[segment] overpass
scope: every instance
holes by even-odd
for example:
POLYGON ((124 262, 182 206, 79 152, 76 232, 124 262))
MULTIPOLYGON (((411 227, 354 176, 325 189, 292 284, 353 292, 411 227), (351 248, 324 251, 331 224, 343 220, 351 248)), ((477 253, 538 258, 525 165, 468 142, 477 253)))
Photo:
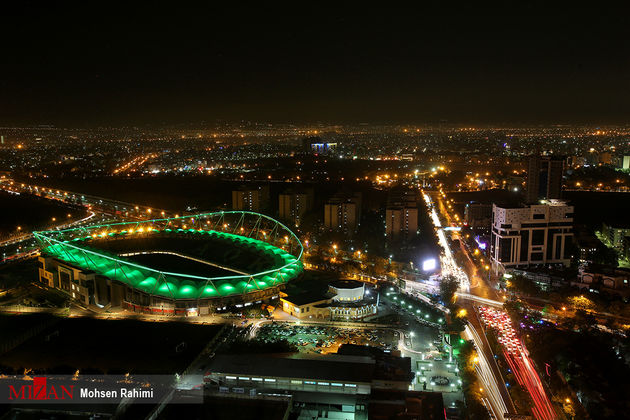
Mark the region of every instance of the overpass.
POLYGON ((455 296, 461 299, 472 301, 476 303, 485 305, 497 308, 503 308, 503 302, 495 300, 485 298, 468 293, 456 292, 455 296))

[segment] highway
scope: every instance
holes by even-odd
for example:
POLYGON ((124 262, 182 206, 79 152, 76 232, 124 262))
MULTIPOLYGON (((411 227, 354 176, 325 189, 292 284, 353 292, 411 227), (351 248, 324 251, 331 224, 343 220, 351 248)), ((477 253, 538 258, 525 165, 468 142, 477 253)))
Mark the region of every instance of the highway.
POLYGON ((445 232, 440 221, 433 201, 429 195, 423 192, 423 197, 429 210, 430 216, 436 230, 438 238, 438 243, 442 249, 440 257, 442 276, 453 276, 458 280, 460 290, 465 291, 470 291, 470 283, 467 275, 457 264, 454 258, 446 237, 445 232))
POLYGON ((153 216, 169 217, 173 215, 167 210, 135 204, 107 198, 58 189, 33 185, 22 183, 9 179, 5 179, 0 184, 0 188, 6 191, 21 193, 33 194, 43 198, 60 201, 69 204, 85 206, 98 213, 103 213, 113 216, 123 216, 127 219, 133 219, 144 220, 153 216))
POLYGON ((476 303, 494 307, 499 308, 503 308, 503 303, 504 302, 485 298, 477 296, 473 294, 459 292, 455 293, 457 298, 471 301, 476 303))
POLYGON ((526 349, 517 336, 509 316, 504 310, 485 307, 480 307, 478 315, 485 328, 494 328, 497 332, 497 339, 503 350, 503 354, 518 382, 529 394, 533 403, 531 410, 534 417, 538 420, 554 420, 558 417, 529 355, 526 349))
MULTIPOLYGON (((60 230, 80 226, 87 223, 93 223, 98 220, 103 221, 123 217, 127 220, 145 220, 154 215, 162 217, 172 216, 171 212, 161 209, 148 207, 106 198, 45 187, 37 186, 19 182, 9 179, 3 179, 0 183, 0 189, 16 194, 32 194, 44 198, 61 202, 70 205, 81 205, 88 209, 89 215, 79 220, 64 223, 46 228, 45 230, 60 230)), ((0 242, 0 249, 2 253, 0 263, 27 258, 37 255, 32 233, 29 232, 0 242)))
POLYGON ((468 340, 472 340, 475 344, 478 354, 475 369, 479 380, 483 387, 481 391, 484 396, 482 401, 493 417, 501 420, 505 419, 505 414, 516 412, 511 399, 507 392, 497 379, 501 374, 497 375, 498 368, 495 368, 495 363, 484 336, 483 339, 471 325, 466 325, 463 336, 468 340), (510 403, 510 408, 507 407, 510 403))
MULTIPOLYGON (((503 304, 496 290, 486 283, 483 276, 478 275, 478 270, 464 242, 454 230, 462 253, 466 258, 466 263, 464 268, 458 266, 437 213, 437 206, 451 226, 461 225, 458 215, 454 222, 446 207, 452 208, 449 204, 445 205, 442 201, 443 193, 437 193, 435 203, 428 193, 422 193, 438 235, 438 243, 444 249, 441 258, 443 275, 452 275, 460 281, 460 286, 455 298, 467 301, 470 316, 464 332, 465 338, 473 341, 478 354, 476 369, 478 379, 483 385, 483 396, 482 401, 494 419, 505 419, 512 415, 518 414, 491 348, 485 335, 485 325, 489 322, 487 318, 481 320, 477 313, 477 305, 481 305, 478 310, 484 315, 489 313, 502 320, 501 325, 509 340, 501 339, 505 356, 520 384, 529 394, 533 402, 532 413, 537 420, 551 420, 557 418, 540 379, 527 352, 520 344, 513 343, 515 332, 511 330, 511 322, 506 312, 502 310, 503 304), (472 286, 467 279, 472 279, 472 286)), ((484 269, 489 270, 487 264, 484 269)))
MULTIPOLYGON (((465 339, 473 340, 479 356, 479 361, 476 366, 478 380, 484 385, 484 397, 482 401, 493 418, 503 420, 506 414, 516 414, 516 410, 494 358, 479 322, 473 324, 469 323, 464 332, 465 339)), ((438 242, 443 251, 440 257, 442 272, 442 276, 449 275, 454 276, 459 282, 459 289, 457 297, 476 301, 480 299, 487 300, 492 306, 503 305, 500 302, 471 294, 476 289, 471 290, 469 278, 463 269, 458 266, 454 258, 438 215, 436 205, 428 193, 422 193, 438 236, 438 242)), ((476 270, 471 273, 476 276, 476 270)))
MULTIPOLYGON (((470 281, 470 286, 469 291, 477 296, 495 300, 499 300, 498 292, 489 283, 489 270, 485 267, 478 268, 471 255, 472 251, 468 248, 467 243, 458 230, 453 230, 449 232, 453 239, 459 241, 459 251, 465 258, 465 262, 461 269, 465 271, 470 281)), ((458 215, 455 215, 455 221, 448 210, 453 208, 448 202, 444 194, 440 192, 433 192, 436 211, 439 211, 451 227, 461 226, 461 221, 458 215)))
MULTIPOLYGON (((481 326, 478 321, 473 323, 469 322, 464 332, 465 339, 473 340, 479 356, 479 362, 476 366, 477 374, 479 381, 484 384, 485 390, 483 403, 494 418, 503 420, 505 414, 516 414, 516 410, 501 375, 481 326)), ((442 275, 451 275, 459 280, 459 290, 455 296, 469 300, 486 299, 470 293, 471 289, 468 277, 464 270, 457 265, 447 240, 434 203, 429 194, 422 193, 438 236, 438 242, 443 251, 440 258, 442 266, 442 275)), ((503 304, 495 300, 488 300, 494 306, 503 304)))
MULTIPOLYGON (((34 243, 34 238, 32 233, 27 233, 15 238, 13 238, 0 242, 0 248, 2 251, 2 258, 0 259, 0 263, 32 257, 38 255, 39 251, 34 243)), ((89 215, 81 219, 67 223, 64 223, 50 227, 49 230, 60 230, 78 226, 89 222, 96 216, 95 212, 90 211, 89 215)))

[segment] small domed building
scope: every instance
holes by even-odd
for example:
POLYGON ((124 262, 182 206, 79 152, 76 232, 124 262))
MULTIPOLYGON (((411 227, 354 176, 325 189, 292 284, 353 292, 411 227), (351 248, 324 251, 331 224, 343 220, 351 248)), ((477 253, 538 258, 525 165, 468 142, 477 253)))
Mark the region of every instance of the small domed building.
POLYGON ((336 280, 330 282, 326 292, 311 291, 294 294, 288 294, 282 293, 281 297, 282 309, 287 313, 300 319, 356 320, 362 319, 377 314, 378 300, 378 295, 363 283, 355 280, 336 280))

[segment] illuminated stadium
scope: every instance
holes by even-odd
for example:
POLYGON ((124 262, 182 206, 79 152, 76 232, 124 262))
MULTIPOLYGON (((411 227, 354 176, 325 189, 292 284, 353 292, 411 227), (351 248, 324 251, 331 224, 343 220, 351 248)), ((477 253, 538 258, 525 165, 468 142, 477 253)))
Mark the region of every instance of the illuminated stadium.
POLYGON ((285 284, 301 275, 303 271, 301 260, 303 249, 298 237, 283 224, 265 215, 244 211, 227 211, 151 220, 96 225, 56 231, 33 232, 41 248, 39 279, 51 287, 63 290, 86 305, 113 308, 119 307, 139 312, 165 314, 205 314, 224 307, 234 305, 239 306, 276 297, 285 284))

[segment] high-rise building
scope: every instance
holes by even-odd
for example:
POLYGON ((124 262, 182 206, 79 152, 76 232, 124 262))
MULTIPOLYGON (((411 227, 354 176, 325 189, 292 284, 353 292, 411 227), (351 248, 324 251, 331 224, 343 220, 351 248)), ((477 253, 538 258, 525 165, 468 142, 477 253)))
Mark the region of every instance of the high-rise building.
POLYGON ((404 239, 408 239, 418 234, 418 218, 417 197, 415 192, 407 190, 392 190, 389 195, 388 202, 386 209, 386 234, 387 238, 393 240, 404 239))
POLYGON ((358 225, 357 216, 357 208, 356 203, 343 201, 334 201, 324 204, 324 225, 328 228, 335 231, 351 232, 355 231, 358 225))
POLYGON ((312 209, 313 203, 313 191, 309 190, 300 192, 296 192, 289 190, 279 195, 279 217, 285 221, 289 221, 297 226, 299 226, 305 213, 312 209))
POLYGON ((610 245, 618 251, 622 251, 624 238, 630 236, 630 224, 627 223, 623 224, 608 223, 604 222, 602 226, 602 234, 608 241, 610 245))
POLYGON ((418 234, 418 212, 417 205, 412 203, 404 203, 406 204, 388 206, 386 210, 386 236, 392 240, 399 239, 408 239, 418 234))
POLYGON ((521 207, 502 207, 494 204, 492 212, 492 225, 490 247, 491 258, 495 267, 523 266, 558 263, 569 265, 571 256, 567 253, 573 236, 573 207, 560 200, 544 200, 540 203, 521 207))
POLYGON ((357 230, 360 223, 361 207, 361 193, 356 193, 352 195, 340 193, 332 197, 324 206, 324 225, 329 229, 336 231, 342 231, 346 233, 351 233, 357 230))
POLYGON ((562 181, 564 164, 564 160, 560 158, 545 156, 531 156, 528 161, 528 171, 526 191, 526 203, 532 204, 544 199, 560 199, 562 190, 562 181))
POLYGON ((235 210, 239 210, 260 211, 260 196, 258 190, 236 190, 232 192, 232 208, 235 210))
POLYGON ((267 207, 269 199, 269 185, 261 185, 259 186, 255 186, 243 187, 237 190, 232 190, 232 208, 235 210, 245 210, 258 212, 267 207))
POLYGON ((469 227, 475 231, 482 231, 487 232, 490 228, 492 216, 492 204, 487 204, 476 202, 470 202, 465 205, 464 216, 464 220, 469 227))

